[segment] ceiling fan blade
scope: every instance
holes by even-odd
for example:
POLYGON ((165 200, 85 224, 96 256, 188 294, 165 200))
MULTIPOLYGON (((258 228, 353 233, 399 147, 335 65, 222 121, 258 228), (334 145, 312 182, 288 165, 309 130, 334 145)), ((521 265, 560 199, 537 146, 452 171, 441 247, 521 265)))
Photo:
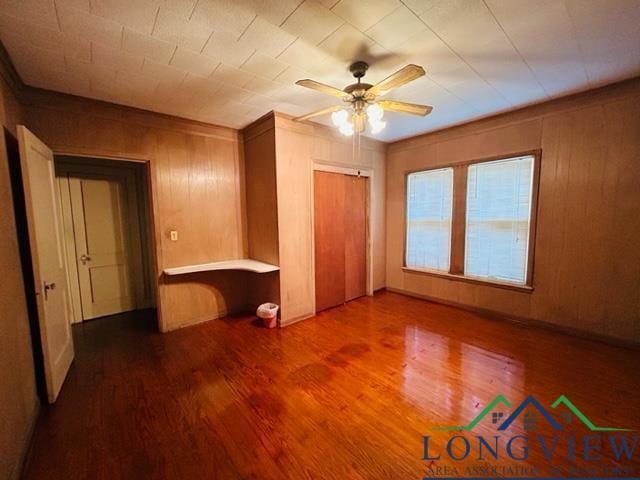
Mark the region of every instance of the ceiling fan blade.
POLYGON ((409 103, 390 100, 383 100, 376 103, 384 110, 387 111, 423 116, 425 116, 432 111, 433 107, 429 106, 409 103))
POLYGON ((294 118, 295 121, 303 121, 308 119, 314 117, 334 112, 345 107, 342 104, 333 106, 318 110, 302 116, 294 118))
POLYGON ((338 98, 345 99, 350 97, 351 95, 335 87, 330 86, 313 80, 306 79, 296 81, 297 85, 312 89, 338 98))
POLYGON ((418 78, 425 75, 425 70, 420 66, 409 64, 399 70, 380 82, 368 89, 365 95, 367 99, 371 99, 377 96, 383 95, 393 89, 397 88, 418 78))

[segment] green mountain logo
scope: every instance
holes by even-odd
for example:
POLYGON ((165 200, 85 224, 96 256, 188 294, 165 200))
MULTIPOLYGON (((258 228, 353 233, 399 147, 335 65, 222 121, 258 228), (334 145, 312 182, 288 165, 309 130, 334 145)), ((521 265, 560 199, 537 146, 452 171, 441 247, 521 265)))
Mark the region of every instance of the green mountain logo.
POLYGON ((578 419, 592 431, 604 432, 607 431, 633 431, 632 429, 611 427, 600 427, 595 425, 564 395, 560 395, 555 401, 552 405, 554 409, 561 405, 565 405, 578 419))
MULTIPOLYGON (((499 394, 467 425, 461 425, 437 427, 433 430, 440 431, 470 431, 490 413, 497 406, 502 405, 507 408, 511 408, 512 404, 506 399, 504 395, 499 394)), ((633 429, 613 427, 603 427, 597 426, 585 415, 564 395, 560 395, 551 405, 554 410, 561 405, 565 406, 588 428, 592 431, 600 432, 619 431, 633 431, 633 429)), ((553 427, 557 429, 563 429, 560 425, 533 396, 528 396, 502 424, 498 428, 498 430, 506 430, 511 424, 524 410, 529 405, 534 405, 553 427)))

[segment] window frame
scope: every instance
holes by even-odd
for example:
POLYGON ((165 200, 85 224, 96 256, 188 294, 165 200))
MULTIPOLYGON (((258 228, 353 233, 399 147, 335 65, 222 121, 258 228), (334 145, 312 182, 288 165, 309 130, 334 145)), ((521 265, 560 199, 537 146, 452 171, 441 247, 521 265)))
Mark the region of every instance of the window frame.
POLYGON ((431 168, 427 170, 421 170, 406 173, 405 186, 405 196, 404 200, 405 208, 404 214, 405 230, 404 240, 403 261, 403 265, 409 268, 421 271, 432 272, 440 274, 446 274, 447 271, 434 268, 423 268, 412 266, 407 266, 408 220, 408 204, 409 178, 411 174, 430 172, 442 170, 451 170, 451 191, 452 195, 451 214, 449 238, 449 264, 448 271, 451 272, 452 247, 453 243, 454 211, 453 198, 454 200, 455 174, 455 169, 451 167, 441 167, 437 168, 431 168))
POLYGON ((536 238, 542 149, 529 150, 455 162, 445 163, 418 169, 404 171, 403 200, 403 249, 402 270, 409 273, 417 273, 457 281, 530 293, 534 290, 534 265, 536 238), (466 223, 467 179, 468 168, 472 165, 501 160, 506 160, 524 156, 533 156, 533 176, 532 183, 526 282, 523 284, 504 282, 465 275, 464 271, 465 255, 466 223), (408 223, 407 215, 408 207, 408 182, 410 174, 438 170, 445 168, 453 168, 452 218, 449 272, 440 271, 408 266, 406 262, 407 249, 408 223))

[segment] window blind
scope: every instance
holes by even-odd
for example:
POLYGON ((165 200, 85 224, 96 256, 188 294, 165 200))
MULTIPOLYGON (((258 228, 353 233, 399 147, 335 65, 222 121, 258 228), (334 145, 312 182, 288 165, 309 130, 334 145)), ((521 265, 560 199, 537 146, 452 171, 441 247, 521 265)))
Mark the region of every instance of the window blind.
POLYGON ((407 178, 407 221, 405 266, 412 267, 445 271, 449 271, 450 257, 453 181, 453 168, 448 168, 419 172, 409 174, 407 178))
POLYGON ((534 156, 524 156, 509 159, 487 162, 471 165, 468 169, 466 217, 465 275, 521 284, 526 284, 531 211, 534 156))

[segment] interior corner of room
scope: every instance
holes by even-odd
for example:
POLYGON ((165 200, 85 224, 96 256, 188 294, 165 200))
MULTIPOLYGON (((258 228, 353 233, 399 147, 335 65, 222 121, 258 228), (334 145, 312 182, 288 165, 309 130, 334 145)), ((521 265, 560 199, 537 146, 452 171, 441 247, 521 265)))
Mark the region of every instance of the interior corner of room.
MULTIPOLYGON (((344 20, 351 10, 312 4, 324 13, 322 25, 291 38, 294 26, 282 33, 283 54, 271 57, 254 44, 242 63, 206 39, 226 44, 225 35, 207 31, 200 50, 215 48, 222 62, 180 47, 137 41, 134 29, 103 25, 101 33, 142 52, 116 58, 93 45, 87 58, 101 55, 120 66, 136 62, 162 77, 153 87, 162 90, 174 76, 198 93, 171 100, 171 112, 75 90, 25 81, 48 77, 38 68, 29 69, 28 52, 43 53, 22 38, 0 8, 0 35, 26 56, 12 59, 0 43, 0 120, 4 129, 0 146, 0 263, 3 277, 0 286, 0 403, 3 416, 0 437, 0 478, 20 479, 40 411, 60 396, 75 357, 74 336, 121 314, 144 311, 139 324, 187 351, 190 328, 206 322, 222 322, 230 339, 246 335, 233 327, 254 320, 256 309, 266 302, 278 305, 277 328, 278 342, 307 322, 320 322, 344 307, 343 323, 331 316, 330 324, 348 324, 349 308, 359 308, 393 323, 394 305, 421 299, 397 314, 402 323, 427 308, 456 307, 433 318, 446 323, 452 311, 465 311, 469 332, 477 319, 493 319, 530 329, 634 351, 640 346, 640 85, 637 55, 634 74, 535 99, 511 101, 489 84, 477 88, 502 106, 491 111, 474 102, 473 118, 437 117, 443 124, 416 131, 401 114, 428 115, 433 107, 384 99, 386 120, 396 128, 378 136, 382 123, 366 122, 367 90, 386 91, 361 81, 369 65, 356 57, 345 77, 358 80, 341 91, 322 84, 337 105, 301 93, 299 103, 266 92, 282 92, 281 78, 302 71, 285 59, 311 56, 316 46, 294 44, 299 35, 314 35, 329 24, 327 50, 340 43, 335 34, 359 38, 371 48, 387 34, 370 24, 364 34, 344 20), (211 92, 204 80, 222 79, 214 92, 240 96, 230 101, 238 111, 223 127, 228 101, 197 107, 197 115, 180 115, 211 92), (339 112, 344 104, 353 110, 350 122, 316 123, 306 118, 339 112), (292 44, 301 50, 286 54, 292 44), (260 103, 249 109, 250 98, 260 103)), ((426 78, 425 91, 444 91, 447 107, 465 103, 464 79, 443 88, 452 72, 479 73, 456 57, 457 69, 442 68, 426 78)), ((322 382, 330 352, 308 351, 297 360, 311 384, 322 382)), ((236 34, 249 42, 266 17, 283 26, 296 22, 295 10, 282 15, 257 13, 236 34)), ((287 348, 270 342, 261 353, 283 362, 287 348)), ((352 55, 328 56, 308 68, 318 72, 352 55)), ((161 8, 151 26, 167 21, 194 26, 161 8)), ((82 60, 73 74, 100 84, 82 60)), ((173 367, 206 379, 200 368, 185 361, 173 367)), ((124 90, 145 97, 134 73, 124 90)), ((417 41, 434 41, 435 33, 419 24, 417 41)), ((350 329, 353 359, 366 349, 350 329)), ((410 2, 400 2, 378 20, 406 11, 410 2)), ((190 45, 203 35, 170 34, 190 45)), ((385 54, 366 51, 365 58, 384 62, 385 54)), ((79 61, 66 51, 65 69, 79 61)), ((252 408, 271 397, 250 397, 252 408)), ((154 353, 160 362, 167 346, 163 343, 154 353)), ((266 359, 242 358, 255 367, 266 359)), ((338 368, 350 364, 339 351, 338 368)), ((407 97, 423 98, 417 86, 407 97)), ((344 463, 344 478, 356 472, 344 463)), ((383 350, 376 363, 394 355, 383 350)), ((294 2, 301 11, 312 1, 294 2)), ((111 81, 122 82, 120 69, 111 81)))

